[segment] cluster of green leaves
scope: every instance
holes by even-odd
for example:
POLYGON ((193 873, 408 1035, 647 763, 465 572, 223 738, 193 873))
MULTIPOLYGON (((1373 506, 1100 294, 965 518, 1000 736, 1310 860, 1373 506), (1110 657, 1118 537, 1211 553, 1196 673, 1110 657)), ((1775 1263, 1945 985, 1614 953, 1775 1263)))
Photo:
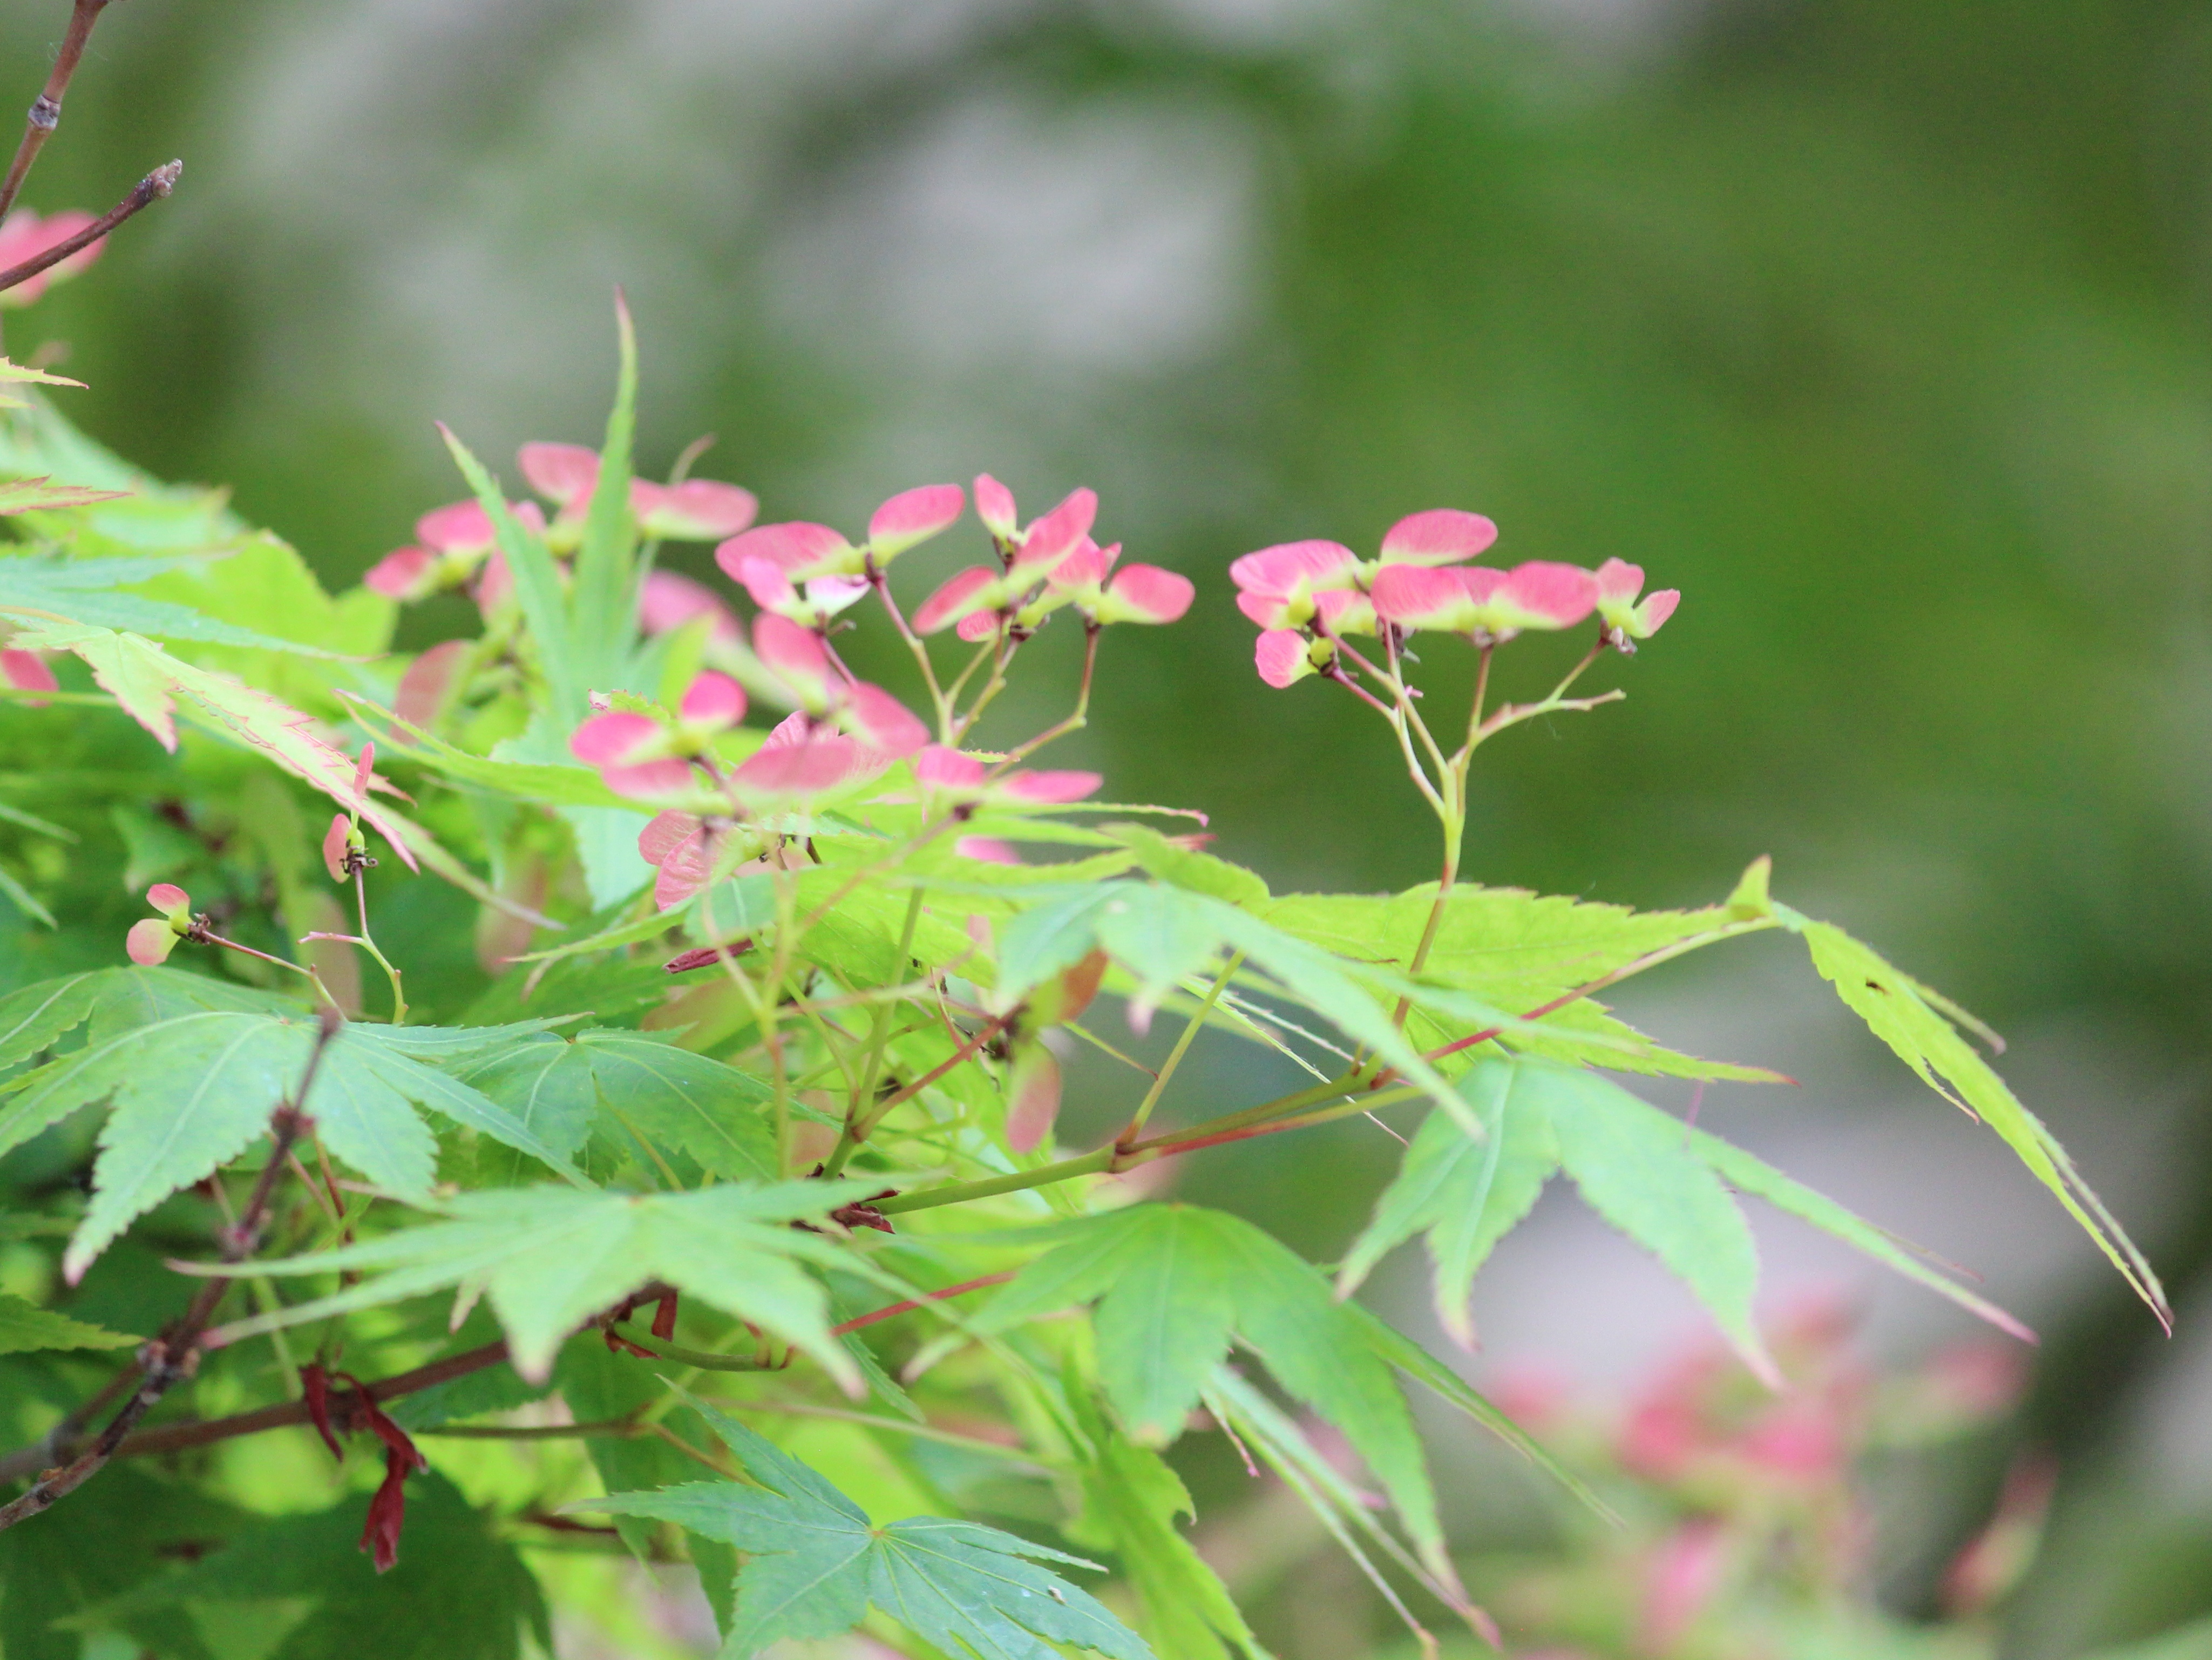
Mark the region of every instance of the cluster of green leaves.
MULTIPOLYGON (((297 555, 203 493, 166 489, 89 445, 43 401, 0 423, 0 477, 60 481, 22 494, 0 581, 9 648, 72 656, 59 691, 19 695, 0 729, 0 1419, 35 1474, 47 1438, 107 1381, 116 1348, 172 1321, 204 1271, 237 1282, 193 1381, 150 1424, 260 1413, 301 1395, 307 1361, 374 1381, 447 1358, 465 1367, 392 1409, 432 1447, 388 1583, 353 1550, 364 1500, 293 1415, 280 1479, 255 1485, 209 1432, 152 1465, 125 1459, 1 1541, 0 1647, 71 1656, 88 1633, 120 1633, 154 1653, 507 1655, 544 1637, 546 1595, 589 1606, 619 1553, 696 1563, 732 1655, 860 1627, 908 1651, 1039 1659, 1061 1647, 1195 1660, 1262 1651, 1181 1525, 1190 1501, 1167 1455, 1186 1434, 1227 1431, 1298 1494, 1409 1620, 1423 1597, 1487 1633, 1455 1570, 1405 1387, 1419 1383, 1580 1491, 1580 1482, 1419 1344, 1349 1298, 1385 1253, 1425 1234, 1443 1328, 1464 1340, 1473 1277, 1555 1172, 1686 1282, 1753 1370, 1772 1376, 1753 1312, 1759 1264, 1736 1195, 1757 1194, 1993 1321, 2009 1320, 1869 1223, 1636 1097, 1607 1073, 1759 1080, 1771 1073, 1675 1051, 1604 1008, 1605 988, 1707 944, 1782 928, 1905 1062, 2008 1142, 2156 1307, 2157 1283, 2052 1140, 1960 1035, 1960 1012, 1846 936, 1771 901, 1763 860, 1719 906, 1661 914, 1469 885, 1389 896, 1288 895, 1131 809, 1042 807, 996 797, 959 812, 958 831, 1017 844, 1024 863, 972 858, 904 770, 743 822, 700 890, 662 910, 636 842, 650 816, 568 754, 592 694, 672 703, 711 645, 708 623, 643 638, 636 599, 650 565, 628 509, 635 372, 626 333, 623 383, 572 562, 562 560, 456 441, 515 584, 426 717, 401 719, 388 601, 323 593, 297 555), (1113 1175, 1358 1113, 1425 1114, 1335 1279, 1237 1217, 1134 1197, 1113 1175), (1121 1135, 1088 1151, 1009 1130, 1053 1043, 1109 1043, 1085 1008, 1097 987, 1132 1015, 1253 1045, 1313 1082, 1194 1123, 1171 1085, 1188 1042, 1130 1079, 1121 1135), (186 887, 214 934, 161 969, 120 966, 136 889, 157 879, 186 887), (368 1020, 342 929, 355 906, 428 1025, 368 1020), (315 846, 333 804, 392 853, 355 895, 323 876, 315 846), (213 1246, 263 1178, 275 1196, 262 1254, 226 1269, 213 1246), (313 1134, 269 1173, 270 1115, 303 1089, 313 1134), (108 1530, 100 1572, 40 1575, 92 1527, 108 1530), (1382 1496, 1379 1509, 1310 1426, 1337 1431, 1382 1496), (356 1016, 319 1049, 318 1001, 356 1016), (353 754, 374 739, 380 777, 357 782, 353 754), (612 1536, 567 1519, 574 1508, 617 1518, 612 1536)), ((763 742, 756 727, 714 740, 732 764, 763 742)))

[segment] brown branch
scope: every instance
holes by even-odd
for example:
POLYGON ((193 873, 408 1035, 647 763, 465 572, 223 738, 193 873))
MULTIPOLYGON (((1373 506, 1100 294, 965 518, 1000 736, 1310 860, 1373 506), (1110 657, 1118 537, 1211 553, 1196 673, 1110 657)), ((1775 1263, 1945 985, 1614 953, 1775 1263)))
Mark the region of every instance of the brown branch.
POLYGON ((23 183, 46 142, 59 124, 64 96, 82 58, 92 29, 109 0, 75 0, 68 29, 43 90, 30 106, 26 130, 3 182, 0 182, 0 216, 4 216, 17 198, 23 183))
POLYGON ((181 172, 181 161, 174 160, 150 173, 113 209, 79 233, 11 267, 0 271, 0 292, 20 285, 97 241, 155 200, 170 195, 181 172))
MULTIPOLYGON (((0 1532, 42 1512, 98 1473, 118 1453, 139 1423, 172 1388, 192 1376, 198 1368, 202 1339, 230 1282, 212 1279, 196 1292, 184 1316, 161 1336, 149 1341, 139 1353, 139 1386, 88 1449, 65 1464, 42 1471, 27 1492, 0 1508, 0 1532)), ((219 1249, 226 1263, 243 1262, 258 1246, 276 1183, 283 1174, 291 1146, 309 1124, 303 1106, 327 1049, 344 1023, 334 1012, 325 1015, 297 1092, 272 1110, 269 1130, 275 1145, 238 1219, 218 1232, 219 1249)))
MULTIPOLYGON (((306 1401, 282 1402, 222 1419, 168 1425, 129 1435, 115 1449, 114 1457, 161 1455, 313 1420, 306 1401)), ((370 1383, 369 1393, 380 1402, 420 1391, 500 1363, 507 1358, 503 1340, 370 1383)), ((35 1472, 47 1455, 44 1445, 27 1448, 0 1458, 0 1480, 14 1480, 35 1472)), ((331 1395, 332 1423, 349 1427, 361 1396, 349 1389, 331 1395)))

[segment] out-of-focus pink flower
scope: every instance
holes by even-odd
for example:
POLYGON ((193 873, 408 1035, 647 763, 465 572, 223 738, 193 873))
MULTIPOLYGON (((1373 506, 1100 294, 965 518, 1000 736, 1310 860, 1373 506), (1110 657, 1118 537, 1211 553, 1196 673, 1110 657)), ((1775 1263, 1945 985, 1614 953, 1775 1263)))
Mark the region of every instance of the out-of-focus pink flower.
POLYGON ((1498 526, 1486 516, 1455 509, 1435 509, 1413 514, 1398 521, 1383 537, 1380 555, 1383 563, 1443 565, 1478 557, 1497 540, 1498 526))
POLYGON ((740 561, 737 576, 757 606, 786 620, 817 630, 826 629, 833 618, 862 598, 870 589, 866 577, 823 576, 807 579, 802 585, 795 585, 779 565, 757 555, 748 555, 740 561))
MULTIPOLYGON (((390 552, 364 575, 363 583, 374 592, 405 603, 419 599, 465 581, 489 556, 504 567, 503 557, 495 552, 496 534, 489 516, 477 502, 469 499, 433 509, 416 520, 416 543, 390 552)), ((543 514, 533 502, 511 504, 514 517, 526 529, 542 536, 546 529, 543 514)))
POLYGON ((347 813, 340 812, 334 815, 322 843, 321 850, 326 869, 333 880, 343 882, 349 877, 348 854, 350 851, 353 824, 347 813))
POLYGON ((647 575, 642 585, 640 605, 640 625, 649 636, 670 632, 703 615, 713 617, 710 639, 720 643, 742 643, 744 634, 734 613, 711 588, 677 573, 656 569, 647 575))
MULTIPOLYGON (((915 612, 912 624, 919 635, 933 635, 977 616, 985 617, 989 624, 985 632, 995 631, 996 623, 993 614, 1009 602, 1011 587, 1004 573, 984 567, 970 567, 957 573, 939 587, 915 612)), ((969 637, 963 627, 962 637, 969 637)))
POLYGON ((914 757, 914 774, 925 796, 942 803, 963 804, 994 800, 1030 806, 1064 805, 1088 798, 1103 781, 1097 773, 1070 770, 1017 770, 992 779, 990 763, 986 757, 932 744, 914 757))
POLYGON ((599 455, 585 446, 541 441, 524 443, 517 454, 521 472, 532 489, 555 503, 556 511, 565 513, 575 503, 586 502, 598 481, 599 455))
POLYGON ((1353 587, 1361 570, 1361 562, 1352 550, 1330 541, 1310 540, 1273 546, 1242 556, 1231 563, 1230 575, 1239 591, 1238 605, 1248 617, 1266 630, 1302 626, 1313 617, 1316 593, 1353 587))
POLYGON ((1633 653, 1635 642, 1650 637, 1671 617, 1680 603, 1679 590, 1659 590, 1638 602, 1645 575, 1640 567, 1617 559, 1609 559, 1595 572, 1597 609, 1604 623, 1608 642, 1625 653, 1633 653))
POLYGON ((1011 543, 1019 526, 1016 498, 1007 487, 988 474, 977 475, 972 485, 978 515, 995 541, 1004 546, 1011 543))
POLYGON ((452 640, 433 646, 418 656, 404 674, 394 694, 393 710, 400 719, 417 727, 428 726, 437 718, 454 689, 456 678, 473 645, 467 640, 452 640))
POLYGON ((1255 642, 1255 660, 1259 676, 1270 686, 1281 690, 1319 671, 1312 659, 1316 649, 1332 650, 1325 642, 1311 642, 1304 633, 1292 628, 1264 631, 1255 642))
MULTIPOLYGON (((629 502, 641 535, 648 538, 696 541, 715 540, 737 535, 751 523, 758 507, 753 494, 733 484, 711 480, 688 480, 674 485, 633 477, 629 502)), ((522 472, 533 489, 556 504, 563 546, 570 544, 576 527, 586 515, 599 478, 600 459, 597 452, 579 445, 539 441, 525 444, 517 455, 522 472)))
POLYGON ((879 570, 899 554, 943 531, 957 519, 966 499, 957 485, 922 486, 890 497, 872 515, 869 538, 857 547, 830 526, 799 520, 761 526, 722 543, 716 550, 717 561, 734 580, 743 581, 743 563, 749 558, 763 558, 776 566, 794 584, 821 577, 865 577, 871 562, 879 570))
MULTIPOLYGON (((78 210, 68 210, 42 218, 27 210, 17 209, 0 222, 0 270, 9 269, 34 258, 95 223, 95 216, 78 210)), ((40 297, 51 283, 77 275, 97 258, 106 245, 103 238, 25 282, 0 294, 0 307, 18 307, 31 305, 40 297)))
POLYGON ((714 738, 740 721, 747 705, 743 688, 727 677, 709 670, 696 676, 684 692, 672 722, 638 710, 607 710, 587 718, 571 736, 570 749, 576 757, 598 769, 607 787, 623 795, 648 798, 681 793, 692 782, 692 758, 706 753, 714 738))
POLYGON ((189 895, 179 886, 165 883, 155 885, 148 890, 147 901, 161 915, 135 922, 126 935, 126 953, 133 962, 145 966, 162 964, 179 940, 191 935, 194 926, 189 895))
POLYGON ((1062 1073, 1057 1059, 1042 1040, 1032 1039, 1019 1045, 1011 1059, 1006 1089, 1006 1137, 1009 1147, 1017 1153, 1029 1153, 1038 1146, 1053 1128, 1062 1098, 1062 1073))
POLYGON ((754 650, 763 667, 789 692, 793 702, 812 715, 826 716, 834 705, 836 678, 822 638, 816 631, 770 611, 756 618, 753 631, 754 650))
POLYGON ((1012 557, 1011 569, 1038 576, 1048 575, 1082 544, 1095 522, 1097 507, 1096 493, 1086 488, 1079 488, 1028 528, 1012 557))
POLYGON ((712 874, 723 832, 694 814, 665 811, 651 820, 638 836, 639 854, 658 871, 653 894, 657 909, 665 911, 681 904, 703 886, 712 874))
POLYGON ((963 492, 956 483, 919 487, 894 496, 878 507, 870 520, 868 545, 880 566, 902 552, 938 535, 958 520, 966 505, 963 492))
POLYGON ((1675 1646, 1718 1591, 1728 1561, 1728 1535, 1721 1521, 1704 1517, 1682 1523, 1655 1549, 1645 1566, 1638 1623, 1638 1651, 1647 1655, 1665 1655, 1675 1646))
MULTIPOLYGON (((58 684, 51 667, 42 655, 32 650, 11 649, 0 650, 0 677, 11 687, 27 691, 52 691, 58 689, 58 684)), ((43 702, 33 700, 27 705, 33 708, 45 707, 43 702)))
POLYGON ((635 478, 631 489, 632 506, 641 535, 648 538, 687 541, 717 541, 739 533, 751 523, 757 511, 757 499, 749 491, 733 484, 711 480, 687 480, 673 485, 635 478))
POLYGON ((439 588, 443 573, 441 558, 427 548, 408 544, 388 553, 363 575, 363 584, 373 592, 404 603, 427 597, 439 588))
POLYGON ((881 769, 889 760, 801 711, 794 712, 772 730, 763 746, 733 772, 732 784, 746 796, 771 801, 798 800, 826 794, 881 769))
POLYGON ((1846 1427, 1838 1413, 1843 1402, 1809 1395, 1785 1400, 1748 1427, 1735 1444, 1739 1454, 1760 1471, 1794 1482, 1817 1483, 1838 1480, 1846 1468, 1851 1450, 1846 1427))
POLYGON ((955 850, 960 856, 984 862, 1007 865, 1018 865, 1024 862, 1012 844, 1001 838, 984 836, 963 836, 955 839, 955 850))
POLYGON ((1554 562, 1528 562, 1507 571, 1485 567, 1383 566, 1374 578, 1370 591, 1376 616, 1403 628, 1504 636, 1525 629, 1554 629, 1571 626, 1589 617, 1597 605, 1597 581, 1590 571, 1554 562))
POLYGON ((1138 563, 1123 568, 1112 577, 1091 614, 1098 623, 1108 625, 1122 622, 1163 625, 1176 622, 1187 613, 1194 598, 1194 586, 1186 575, 1158 567, 1138 563))

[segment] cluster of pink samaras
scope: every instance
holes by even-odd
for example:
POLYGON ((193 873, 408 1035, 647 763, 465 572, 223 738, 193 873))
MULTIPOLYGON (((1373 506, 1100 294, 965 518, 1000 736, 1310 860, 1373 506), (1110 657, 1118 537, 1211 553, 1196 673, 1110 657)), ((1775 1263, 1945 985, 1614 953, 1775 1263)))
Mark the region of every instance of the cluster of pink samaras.
MULTIPOLYGON (((885 572, 898 556, 949 529, 964 513, 969 497, 958 484, 927 485, 883 502, 858 544, 828 526, 795 521, 748 529, 757 505, 750 493, 719 482, 632 483, 630 506, 644 537, 720 541, 715 558, 757 608, 749 628, 714 589, 672 572, 649 573, 640 593, 640 624, 654 635, 706 620, 706 661, 672 710, 623 696, 594 696, 595 712, 572 734, 571 749, 615 794, 665 808, 640 836, 641 853, 661 872, 655 895, 664 908, 680 903, 711 876, 723 838, 746 816, 793 811, 909 763, 913 800, 938 814, 986 804, 1058 806, 1087 797, 1101 781, 1094 773, 1015 770, 1001 760, 931 742, 931 729, 890 693, 850 674, 830 642, 843 611, 875 589, 902 629, 921 636, 951 629, 966 642, 1018 643, 1056 611, 1073 611, 1091 632, 1116 623, 1168 623, 1185 614, 1194 593, 1188 578, 1152 565, 1116 566, 1121 548, 1095 542, 1096 495, 1082 489, 1024 527, 1007 488, 987 475, 975 481, 975 506, 990 537, 995 562, 954 575, 906 621, 890 596, 885 572), (748 712, 745 688, 732 669, 790 711, 744 759, 726 766, 715 745, 748 712)), ((417 523, 417 542, 388 555, 365 579, 371 588, 404 601, 465 585, 489 617, 512 602, 513 586, 489 515, 474 501, 438 508, 417 523)), ((533 502, 514 507, 515 517, 558 555, 579 545, 598 481, 599 457, 578 446, 532 443, 520 453, 523 476, 555 508, 552 520, 533 502)), ((402 714, 438 701, 401 688, 402 714)), ((997 846, 976 842, 969 850, 992 857, 997 846)))
MULTIPOLYGON (((467 587, 489 617, 512 595, 512 581, 490 516, 471 499, 435 508, 417 520, 416 542, 387 554, 362 580, 372 591, 409 602, 453 587, 467 587)), ((571 551, 580 544, 601 465, 598 453, 580 446, 538 441, 522 446, 518 457, 523 476, 555 510, 550 522, 535 501, 510 504, 517 519, 558 554, 571 551)), ((652 539, 712 540, 733 535, 751 523, 758 505, 751 493, 732 483, 693 479, 668 485, 636 478, 630 485, 630 505, 641 534, 652 539)))
POLYGON ((1263 630, 1255 648, 1257 672, 1271 686, 1285 687, 1311 673, 1342 678, 1341 643, 1348 636, 1424 631, 1462 634, 1482 644, 1496 644, 1527 629, 1564 629, 1599 616, 1604 642, 1625 652, 1657 630, 1674 610, 1680 593, 1669 589, 1641 598, 1642 569, 1613 558, 1594 572, 1564 563, 1536 560, 1508 569, 1470 563, 1495 543, 1498 527, 1482 514, 1437 508, 1410 515, 1395 524, 1382 539, 1379 559, 1368 562, 1344 545, 1318 539, 1281 544, 1244 556, 1230 566, 1242 611, 1263 630))

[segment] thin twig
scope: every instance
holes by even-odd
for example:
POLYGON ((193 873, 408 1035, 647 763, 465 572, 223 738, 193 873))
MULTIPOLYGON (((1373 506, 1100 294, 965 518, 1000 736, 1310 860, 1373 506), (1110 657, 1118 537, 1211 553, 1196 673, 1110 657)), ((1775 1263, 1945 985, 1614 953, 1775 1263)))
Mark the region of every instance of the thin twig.
POLYGON ((155 200, 170 195, 182 170, 181 160, 174 160, 147 174, 117 206, 79 233, 13 266, 0 271, 0 292, 18 286, 93 244, 155 200))
POLYGON ((93 28, 109 0, 75 0, 68 29, 44 88, 30 106, 24 134, 3 182, 0 182, 0 217, 3 217, 13 205, 27 175, 49 136, 58 127, 64 94, 80 61, 93 28))
MULTIPOLYGON (((88 1450, 61 1467, 44 1470, 28 1491, 0 1508, 0 1532, 42 1512, 98 1473, 118 1452, 140 1421, 173 1386, 194 1375, 208 1325, 228 1286, 228 1280, 210 1280, 198 1290, 182 1318, 161 1336, 149 1341, 139 1354, 140 1384, 88 1450)), ((237 1219, 219 1231, 217 1243, 225 1263, 236 1264, 252 1256, 266 1224, 276 1185, 286 1171, 291 1147, 309 1122, 303 1107, 330 1043, 343 1025, 342 1016, 325 1014, 297 1092, 271 1110, 269 1132, 276 1144, 237 1219)))

